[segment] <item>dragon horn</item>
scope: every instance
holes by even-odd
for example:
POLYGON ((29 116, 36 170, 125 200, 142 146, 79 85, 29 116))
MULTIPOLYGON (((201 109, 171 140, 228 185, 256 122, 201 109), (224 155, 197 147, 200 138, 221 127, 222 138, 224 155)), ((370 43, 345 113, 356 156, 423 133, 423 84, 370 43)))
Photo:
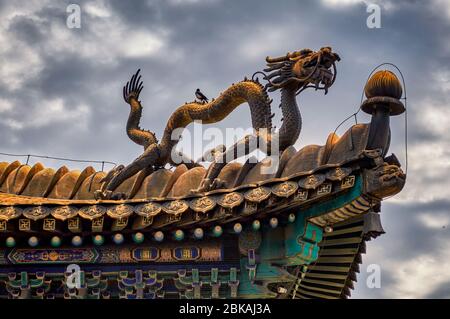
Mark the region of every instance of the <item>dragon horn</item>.
POLYGON ((276 63, 286 61, 292 58, 295 58, 299 56, 305 55, 305 54, 313 52, 312 50, 308 49, 303 49, 299 51, 295 51, 291 53, 289 52, 284 56, 276 57, 272 57, 274 58, 267 56, 266 58, 266 62, 269 63, 276 63))
POLYGON ((269 63, 273 63, 287 61, 289 58, 289 54, 288 52, 285 56, 277 57, 271 57, 267 56, 266 58, 266 62, 269 63))

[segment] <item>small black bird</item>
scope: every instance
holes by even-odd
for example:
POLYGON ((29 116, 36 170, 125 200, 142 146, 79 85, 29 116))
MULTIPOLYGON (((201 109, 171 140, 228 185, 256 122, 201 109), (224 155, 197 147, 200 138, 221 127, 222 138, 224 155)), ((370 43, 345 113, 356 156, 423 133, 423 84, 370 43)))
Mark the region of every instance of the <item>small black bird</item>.
POLYGON ((197 88, 197 91, 196 89, 195 94, 196 98, 203 102, 208 102, 208 98, 201 92, 199 88, 197 88))

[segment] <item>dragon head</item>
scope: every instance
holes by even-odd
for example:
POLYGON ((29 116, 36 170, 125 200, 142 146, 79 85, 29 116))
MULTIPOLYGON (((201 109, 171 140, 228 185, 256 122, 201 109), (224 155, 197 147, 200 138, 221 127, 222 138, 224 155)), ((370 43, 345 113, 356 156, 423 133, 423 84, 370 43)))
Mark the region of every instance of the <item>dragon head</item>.
POLYGON ((268 81, 266 88, 271 92, 284 87, 296 88, 297 94, 309 87, 325 90, 325 95, 328 91, 328 88, 334 83, 336 76, 336 61, 340 61, 339 55, 332 52, 332 47, 324 47, 317 51, 313 51, 309 49, 305 49, 288 53, 284 56, 274 58, 270 57, 266 57, 267 67, 264 71, 269 73, 263 78, 268 81))

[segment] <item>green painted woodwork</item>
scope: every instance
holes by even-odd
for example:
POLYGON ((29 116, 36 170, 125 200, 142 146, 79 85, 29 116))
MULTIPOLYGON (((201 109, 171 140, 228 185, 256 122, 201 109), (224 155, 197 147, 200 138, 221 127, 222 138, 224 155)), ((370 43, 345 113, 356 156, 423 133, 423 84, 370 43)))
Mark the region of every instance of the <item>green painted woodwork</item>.
POLYGON ((197 268, 193 268, 192 271, 192 282, 194 283, 198 283, 199 281, 199 270, 197 268))
POLYGON ((288 224, 285 228, 285 251, 286 257, 282 262, 288 265, 295 265, 308 264, 317 259, 319 250, 318 243, 322 240, 323 232, 322 228, 313 224, 307 222, 308 219, 336 209, 344 206, 360 196, 362 192, 362 180, 361 176, 356 176, 355 186, 347 192, 331 200, 316 204, 305 210, 297 213, 296 219, 292 224, 288 224))
MULTIPOLYGON (((301 265, 307 265, 318 259, 319 248, 318 244, 322 241, 323 235, 323 228, 307 221, 311 218, 344 206, 360 196, 362 192, 362 180, 361 176, 357 176, 355 182, 355 186, 347 192, 328 201, 316 204, 305 210, 297 212, 288 216, 289 223, 282 227, 272 228, 268 225, 259 229, 262 233, 262 241, 257 253, 259 261, 256 266, 256 274, 253 282, 250 279, 249 272, 248 257, 241 257, 241 265, 239 291, 239 297, 246 298, 264 298, 273 297, 277 295, 266 288, 269 283, 273 283, 293 280, 292 276, 277 265, 288 265, 292 266, 301 265), (258 286, 254 282, 263 283, 258 286)), ((257 223, 258 225, 257 229, 261 228, 261 223, 257 223)))
POLYGON ((264 286, 253 283, 249 280, 248 270, 246 269, 247 265, 247 258, 242 258, 240 263, 241 267, 240 284, 239 282, 238 293, 239 297, 244 299, 253 298, 272 298, 276 297, 276 294, 272 292, 264 286))
POLYGON ((262 231, 262 240, 258 252, 261 262, 269 262, 283 260, 285 257, 284 230, 282 226, 275 229, 268 227, 264 227, 262 231))
POLYGON ((211 282, 215 283, 216 282, 218 281, 218 268, 212 268, 211 271, 211 282))
POLYGON ((14 288, 20 289, 21 288, 37 288, 43 286, 45 282, 44 281, 44 276, 35 276, 38 277, 34 279, 30 279, 28 273, 26 272, 21 272, 20 275, 19 279, 17 279, 9 280, 8 285, 14 288))
POLYGON ((234 282, 237 281, 237 269, 233 267, 233 268, 230 269, 230 281, 234 282))

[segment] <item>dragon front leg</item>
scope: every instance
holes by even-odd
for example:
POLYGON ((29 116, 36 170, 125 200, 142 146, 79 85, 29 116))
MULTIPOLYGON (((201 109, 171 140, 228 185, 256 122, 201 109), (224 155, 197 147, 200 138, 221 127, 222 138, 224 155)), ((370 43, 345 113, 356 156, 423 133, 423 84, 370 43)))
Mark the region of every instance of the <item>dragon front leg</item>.
POLYGON ((102 199, 105 197, 104 194, 107 186, 114 177, 115 176, 119 174, 125 167, 124 165, 120 165, 116 167, 115 167, 107 173, 107 175, 102 179, 100 181, 102 184, 101 189, 95 191, 94 194, 95 199, 102 199))
POLYGON ((116 188, 127 179, 131 177, 143 169, 150 166, 151 167, 155 165, 161 161, 161 152, 157 144, 152 144, 146 149, 142 155, 137 158, 130 164, 118 172, 109 182, 106 186, 105 189, 101 195, 102 199, 108 199, 113 197, 113 193, 116 188))
POLYGON ((176 158, 174 158, 173 153, 169 160, 169 163, 174 166, 177 166, 183 164, 189 169, 196 167, 201 166, 201 165, 194 161, 187 155, 181 152, 176 152, 176 158))
MULTIPOLYGON (((205 192, 217 188, 221 188, 221 181, 217 178, 220 172, 227 163, 233 160, 249 154, 263 145, 260 145, 262 135, 257 133, 254 135, 248 135, 243 138, 229 148, 224 152, 217 155, 209 168, 207 173, 200 186, 195 192, 205 192)), ((266 143, 266 149, 270 151, 270 139, 264 138, 264 143, 266 143)))

